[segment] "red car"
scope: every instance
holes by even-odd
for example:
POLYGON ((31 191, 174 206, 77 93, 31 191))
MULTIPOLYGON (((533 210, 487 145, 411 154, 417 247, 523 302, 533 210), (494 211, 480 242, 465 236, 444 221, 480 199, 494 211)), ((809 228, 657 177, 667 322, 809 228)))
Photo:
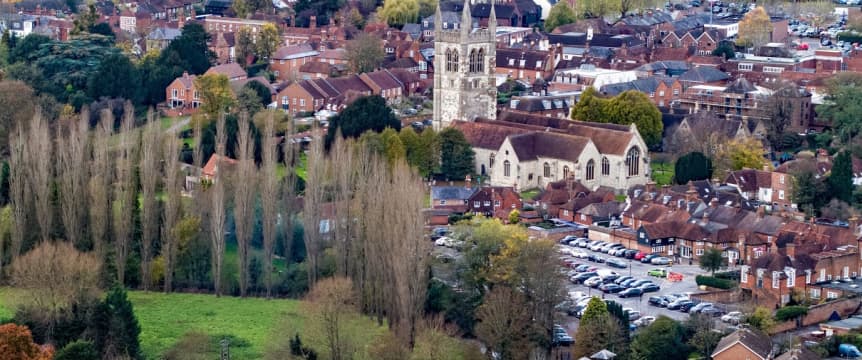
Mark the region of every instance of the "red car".
POLYGON ((639 251, 634 257, 635 260, 640 260, 646 256, 650 254, 639 251))

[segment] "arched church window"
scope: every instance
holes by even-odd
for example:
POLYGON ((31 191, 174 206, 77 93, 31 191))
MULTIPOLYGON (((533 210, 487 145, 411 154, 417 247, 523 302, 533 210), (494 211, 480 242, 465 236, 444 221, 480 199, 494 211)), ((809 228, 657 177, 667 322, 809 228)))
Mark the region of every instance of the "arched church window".
POLYGON ((545 178, 549 178, 550 176, 550 167, 549 163, 545 162, 543 166, 544 167, 543 172, 545 178))
POLYGON ((637 176, 639 173, 640 151, 637 147, 632 147, 628 152, 626 158, 626 165, 628 169, 628 176, 637 176))
POLYGON ((594 160, 590 159, 587 163, 586 168, 586 180, 594 180, 594 166, 595 168, 594 160))
POLYGON ((609 160, 605 157, 603 157, 602 162, 602 175, 604 176, 608 176, 610 172, 610 165, 609 160))
POLYGON ((505 160, 504 163, 504 176, 508 177, 511 176, 510 173, 510 164, 509 160, 505 160))

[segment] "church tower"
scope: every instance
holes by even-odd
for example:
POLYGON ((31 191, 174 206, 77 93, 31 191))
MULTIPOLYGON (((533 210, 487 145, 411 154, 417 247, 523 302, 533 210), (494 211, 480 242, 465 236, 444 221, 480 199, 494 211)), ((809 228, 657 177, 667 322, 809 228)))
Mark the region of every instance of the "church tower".
POLYGON ((496 41, 496 16, 492 0, 488 28, 473 29, 469 0, 465 0, 460 26, 453 29, 443 29, 441 10, 438 2, 435 18, 434 95, 433 122, 435 130, 439 131, 450 125, 453 120, 473 121, 478 118, 496 119, 496 100, 497 96, 495 75, 496 41))

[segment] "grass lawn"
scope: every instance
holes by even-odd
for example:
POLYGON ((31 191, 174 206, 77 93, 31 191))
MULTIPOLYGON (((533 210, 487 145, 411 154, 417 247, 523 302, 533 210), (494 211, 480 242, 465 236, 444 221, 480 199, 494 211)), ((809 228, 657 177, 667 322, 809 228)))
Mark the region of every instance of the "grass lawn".
POLYGON ((535 189, 531 189, 521 192, 521 197, 526 200, 532 200, 539 194, 540 190, 541 189, 536 188, 535 189))
POLYGON ((0 288, 0 323, 4 323, 5 321, 10 320, 14 315, 14 307, 18 297, 23 295, 19 291, 9 288, 0 288))
POLYGON ((652 177, 653 181, 659 186, 666 185, 671 185, 673 180, 674 172, 674 167, 673 163, 659 162, 654 161, 651 163, 652 177))

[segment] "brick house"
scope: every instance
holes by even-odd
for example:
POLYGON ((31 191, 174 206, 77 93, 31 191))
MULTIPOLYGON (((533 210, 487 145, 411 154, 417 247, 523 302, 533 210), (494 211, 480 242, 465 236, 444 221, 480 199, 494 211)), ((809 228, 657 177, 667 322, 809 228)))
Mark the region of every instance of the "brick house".
POLYGON ((210 67, 203 75, 210 75, 214 74, 223 75, 227 77, 229 81, 233 82, 234 81, 246 80, 248 76, 247 72, 239 65, 235 63, 229 63, 210 67))
POLYGON ((540 78, 545 78, 553 74, 559 58, 557 50, 560 47, 552 46, 550 51, 501 48, 497 48, 495 67, 497 74, 507 76, 512 79, 525 81, 531 83, 540 78))
POLYGON ((435 209, 448 209, 454 212, 463 213, 468 210, 468 201, 477 190, 476 188, 469 187, 469 183, 468 186, 433 186, 431 189, 431 206, 435 209))
POLYGON ((622 83, 610 84, 602 87, 599 91, 603 94, 611 96, 616 96, 623 92, 630 90, 634 90, 642 92, 648 96, 653 103, 660 107, 669 106, 679 101, 682 90, 682 84, 678 80, 673 78, 651 77, 644 78, 622 83))
POLYGON ((379 95, 391 103, 398 102, 405 92, 403 83, 400 82, 396 76, 387 70, 359 75, 353 75, 335 78, 322 78, 299 81, 291 84, 279 92, 276 99, 279 108, 294 115, 303 112, 312 112, 324 109, 336 111, 347 104, 351 98, 356 96, 379 95))
POLYGON ((587 205, 584 207, 576 211, 572 221, 582 225, 588 226, 607 222, 609 227, 613 223, 619 224, 620 216, 624 208, 624 203, 613 201, 609 201, 607 202, 595 203, 587 205))
POLYGON ((360 74, 359 79, 363 81, 371 90, 371 94, 379 95, 388 101, 386 102, 390 104, 395 104, 400 102, 404 94, 404 85, 388 70, 382 70, 373 72, 360 74))
POLYGON ((333 65, 319 61, 314 61, 312 62, 308 62, 299 67, 298 78, 304 80, 326 78, 337 76, 340 74, 339 70, 333 65))
POLYGON ((200 99, 199 94, 195 87, 196 75, 189 75, 188 72, 184 72, 182 76, 174 80, 166 89, 166 98, 168 106, 172 109, 188 109, 190 112, 196 110, 200 105, 200 99))
POLYGON ((806 280, 810 281, 810 275, 807 279, 806 275, 814 271, 816 262, 812 257, 803 254, 794 258, 776 253, 769 253, 755 260, 749 265, 741 265, 740 288, 752 298, 758 305, 770 308, 778 308, 788 303, 793 292, 805 287, 806 280))
POLYGON ((766 334, 754 329, 746 328, 742 328, 722 338, 711 355, 712 359, 717 360, 769 360, 774 358, 773 344, 771 338, 766 334))
POLYGON ((467 200, 467 207, 468 211, 488 217, 495 216, 503 220, 508 219, 508 215, 513 209, 522 209, 522 203, 520 197, 512 187, 482 187, 473 193, 467 200))
MULTIPOLYGON (((637 230, 637 236, 638 250, 648 253, 656 253, 672 257, 682 255, 676 252, 677 247, 684 248, 683 240, 689 243, 702 243, 709 237, 709 233, 699 226, 694 224, 682 221, 672 221, 647 224, 640 226, 637 230)), ((691 257, 690 251, 684 257, 691 257)))
POLYGON ((568 119, 571 107, 574 102, 573 96, 567 95, 528 95, 524 96, 513 96, 510 100, 508 106, 510 112, 521 113, 562 118, 568 119))
POLYGON ((559 206, 558 217, 562 220, 573 222, 576 222, 576 212, 581 209, 589 205, 593 204, 609 202, 615 200, 615 194, 607 189, 603 188, 599 188, 585 196, 577 196, 571 199, 561 206, 559 206))
POLYGON ((313 62, 317 62, 318 51, 314 50, 309 44, 299 44, 280 47, 270 59, 270 69, 275 75, 278 80, 283 80, 298 79, 301 67, 305 64, 313 62))

